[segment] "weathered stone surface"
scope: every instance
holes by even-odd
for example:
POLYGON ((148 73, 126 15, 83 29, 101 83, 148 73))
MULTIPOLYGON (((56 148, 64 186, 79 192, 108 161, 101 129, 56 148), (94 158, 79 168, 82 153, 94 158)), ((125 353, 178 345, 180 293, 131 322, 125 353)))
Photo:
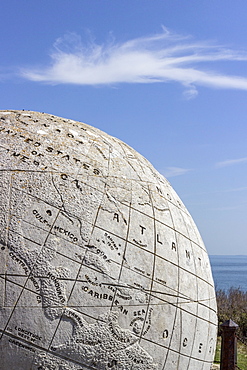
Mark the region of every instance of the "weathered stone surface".
POLYGON ((0 111, 0 162, 1 166, 0 223, 1 248, 0 279, 0 297, 1 369, 72 370, 92 369, 173 370, 209 370, 213 359, 216 336, 216 307, 214 287, 207 253, 195 224, 181 201, 166 179, 157 172, 146 159, 121 141, 85 124, 40 113, 25 111, 0 111))

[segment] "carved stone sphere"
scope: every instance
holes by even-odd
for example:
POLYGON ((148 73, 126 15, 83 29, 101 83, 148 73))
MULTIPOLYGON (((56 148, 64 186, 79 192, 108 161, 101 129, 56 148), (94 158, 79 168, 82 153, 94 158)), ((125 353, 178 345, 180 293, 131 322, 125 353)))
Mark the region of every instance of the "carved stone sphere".
POLYGON ((86 369, 117 370, 209 370, 214 357, 217 323, 215 291, 208 256, 196 226, 187 210, 167 180, 155 170, 146 159, 124 143, 86 124, 41 113, 26 111, 0 111, 0 181, 1 185, 0 204, 0 336, 1 370, 82 370, 86 369))

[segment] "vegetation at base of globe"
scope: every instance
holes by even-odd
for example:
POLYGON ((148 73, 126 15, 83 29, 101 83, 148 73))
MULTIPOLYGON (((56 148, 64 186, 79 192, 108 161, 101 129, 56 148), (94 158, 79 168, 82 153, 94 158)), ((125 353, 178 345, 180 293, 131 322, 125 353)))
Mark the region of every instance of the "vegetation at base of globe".
POLYGON ((218 316, 219 334, 220 332, 220 325, 227 320, 232 319, 239 327, 237 331, 237 335, 241 338, 246 340, 247 336, 247 292, 243 292, 240 288, 231 288, 227 291, 223 290, 216 290, 216 295, 218 312, 218 316))
MULTIPOLYGON (((242 343, 238 341, 237 348, 237 360, 238 368, 244 370, 246 370, 247 368, 247 347, 242 343)), ((217 341, 215 356, 214 361, 215 364, 219 364, 220 362, 221 341, 221 340, 220 336, 219 338, 218 336, 217 341)))
MULTIPOLYGON (((247 369, 247 347, 242 343, 238 341, 237 346, 237 362, 238 368, 243 370, 246 369, 247 369)), ((218 337, 217 342, 215 357, 214 362, 216 364, 220 364, 221 348, 221 339, 222 338, 218 337)))
POLYGON ((218 335, 217 340, 216 349, 215 354, 214 363, 218 364, 220 363, 221 351, 221 339, 218 335))
MULTIPOLYGON (((237 336, 242 339, 244 343, 239 340, 237 342, 237 364, 240 369, 247 369, 247 308, 247 292, 243 292, 240 288, 231 288, 227 291, 223 290, 216 290, 217 305, 218 311, 218 335, 222 334, 221 333, 220 325, 227 320, 232 319, 239 327, 237 331, 237 336)), ((215 357, 215 364, 220 363, 221 340, 220 335, 217 340, 216 352, 215 357)))
POLYGON ((237 362, 239 369, 247 369, 247 349, 246 345, 242 344, 243 343, 238 342, 237 347, 237 362))

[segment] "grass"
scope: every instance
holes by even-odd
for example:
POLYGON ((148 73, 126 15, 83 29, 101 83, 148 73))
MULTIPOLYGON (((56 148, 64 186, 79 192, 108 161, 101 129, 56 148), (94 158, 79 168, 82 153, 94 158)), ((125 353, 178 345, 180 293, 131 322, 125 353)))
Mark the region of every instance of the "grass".
POLYGON ((245 369, 247 369, 247 346, 243 344, 238 341, 238 352, 237 350, 238 358, 238 362, 237 360, 238 367, 244 370, 245 369))
MULTIPOLYGON (((239 341, 237 341, 237 364, 240 369, 245 370, 247 369, 247 346, 239 341)), ((218 337, 217 342, 215 357, 214 363, 218 364, 220 363, 220 359, 221 341, 221 337, 218 337)))
POLYGON ((217 340, 216 350, 215 354, 214 363, 220 364, 218 363, 220 363, 220 359, 221 343, 221 337, 218 337, 217 340))

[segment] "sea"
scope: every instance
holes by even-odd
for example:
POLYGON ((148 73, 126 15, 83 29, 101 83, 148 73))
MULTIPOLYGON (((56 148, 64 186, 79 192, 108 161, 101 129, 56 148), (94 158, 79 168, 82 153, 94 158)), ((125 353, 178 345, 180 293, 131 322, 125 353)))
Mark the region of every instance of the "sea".
POLYGON ((216 291, 221 289, 227 291, 231 288, 238 288, 246 293, 247 289, 247 255, 210 255, 209 257, 210 259, 213 277, 215 285, 216 291))

